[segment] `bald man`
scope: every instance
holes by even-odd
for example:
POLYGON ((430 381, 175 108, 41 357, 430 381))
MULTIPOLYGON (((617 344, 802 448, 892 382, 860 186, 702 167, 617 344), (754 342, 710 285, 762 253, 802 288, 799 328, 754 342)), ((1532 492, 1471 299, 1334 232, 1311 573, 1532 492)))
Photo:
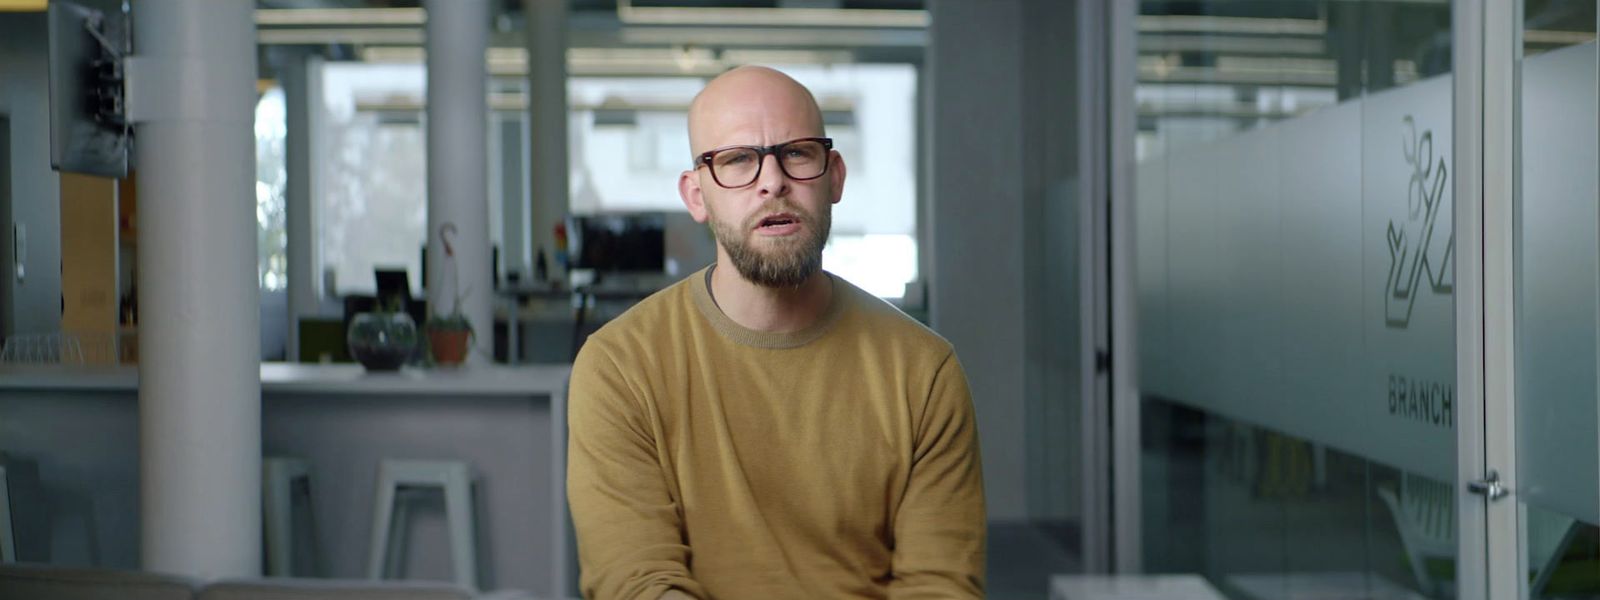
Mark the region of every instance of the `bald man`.
POLYGON ((721 75, 707 85, 690 106, 689 129, 694 165, 677 180, 681 198, 695 221, 708 224, 717 242, 717 262, 638 304, 589 338, 574 364, 570 388, 568 492, 580 552, 582 592, 589 599, 981 598, 986 534, 976 423, 965 376, 950 343, 879 299, 821 269, 821 255, 845 181, 846 165, 825 134, 819 105, 803 86, 775 70, 746 66, 721 75))

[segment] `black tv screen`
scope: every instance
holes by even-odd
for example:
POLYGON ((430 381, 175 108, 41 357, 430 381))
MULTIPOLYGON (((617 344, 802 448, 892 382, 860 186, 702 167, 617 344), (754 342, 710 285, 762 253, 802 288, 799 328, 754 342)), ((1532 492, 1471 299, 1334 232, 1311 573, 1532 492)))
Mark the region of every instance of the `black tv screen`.
POLYGON ((578 269, 590 269, 600 272, 629 273, 659 273, 665 269, 665 216, 659 213, 637 213, 633 214, 610 214, 570 217, 568 224, 572 267, 578 269))
POLYGON ((126 177, 129 168, 130 132, 126 123, 122 95, 122 58, 128 47, 127 16, 119 11, 103 11, 68 2, 52 1, 48 6, 50 119, 52 167, 58 170, 114 178, 126 177))

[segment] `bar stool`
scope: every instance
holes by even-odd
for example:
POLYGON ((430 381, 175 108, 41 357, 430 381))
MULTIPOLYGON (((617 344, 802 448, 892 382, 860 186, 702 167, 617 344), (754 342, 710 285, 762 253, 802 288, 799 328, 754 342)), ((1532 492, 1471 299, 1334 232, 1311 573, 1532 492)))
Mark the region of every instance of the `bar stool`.
POLYGON ((43 560, 40 545, 49 541, 49 520, 43 517, 45 507, 39 479, 39 466, 37 461, 0 452, 0 564, 43 560))
POLYGON ((11 501, 8 482, 7 460, 0 454, 0 563, 17 563, 14 528, 11 512, 11 501))
MULTIPOLYGON (((312 493, 309 466, 305 460, 291 457, 265 457, 262 463, 263 474, 262 503, 267 565, 266 574, 272 577, 292 577, 294 540, 293 533, 293 490, 295 483, 303 481, 307 500, 307 509, 309 515, 312 493)), ((313 516, 310 547, 315 551, 315 522, 313 516)))
POLYGON ((379 466, 374 522, 367 577, 374 579, 397 577, 402 567, 409 508, 403 493, 420 489, 440 489, 444 494, 452 560, 456 584, 477 590, 477 575, 475 521, 472 494, 476 484, 476 477, 469 465, 461 461, 441 461, 384 459, 379 466))

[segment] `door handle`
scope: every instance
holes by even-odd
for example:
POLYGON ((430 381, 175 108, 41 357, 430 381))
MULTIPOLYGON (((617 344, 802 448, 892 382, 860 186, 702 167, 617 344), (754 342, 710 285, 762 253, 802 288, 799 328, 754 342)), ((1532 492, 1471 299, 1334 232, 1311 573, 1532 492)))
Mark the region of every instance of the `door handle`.
POLYGON ((13 238, 14 242, 13 254, 14 264, 14 271, 17 282, 24 282, 26 274, 25 266, 27 261, 27 252, 26 229, 23 223, 15 221, 13 238))
POLYGON ((1494 470, 1490 470, 1484 479, 1471 481, 1467 483, 1468 490, 1473 493, 1484 496, 1490 501, 1496 501, 1510 494, 1510 490, 1501 483, 1498 473, 1494 470))

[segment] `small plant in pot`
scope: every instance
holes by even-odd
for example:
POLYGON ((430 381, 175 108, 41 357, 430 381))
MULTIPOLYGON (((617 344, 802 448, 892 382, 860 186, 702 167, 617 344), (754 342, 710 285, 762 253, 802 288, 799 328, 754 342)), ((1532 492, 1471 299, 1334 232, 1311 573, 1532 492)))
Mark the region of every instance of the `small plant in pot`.
POLYGON ((433 363, 438 366, 458 366, 464 362, 474 339, 474 331, 470 320, 459 311, 459 302, 457 309, 449 315, 441 316, 436 314, 430 317, 426 329, 430 352, 433 363))
POLYGON ((347 331, 347 346, 351 355, 369 371, 394 371, 399 369, 412 354, 418 344, 418 331, 413 319, 403 311, 398 303, 389 303, 370 312, 359 313, 353 319, 347 331))
POLYGON ((461 308, 465 295, 459 291, 459 278, 455 275, 454 264, 455 255, 449 234, 455 233, 455 224, 446 222, 439 228, 439 237, 446 257, 451 264, 452 283, 457 291, 452 311, 445 316, 433 311, 425 327, 432 363, 437 366, 453 367, 461 365, 467 357, 475 338, 475 333, 470 319, 462 312, 461 308))

